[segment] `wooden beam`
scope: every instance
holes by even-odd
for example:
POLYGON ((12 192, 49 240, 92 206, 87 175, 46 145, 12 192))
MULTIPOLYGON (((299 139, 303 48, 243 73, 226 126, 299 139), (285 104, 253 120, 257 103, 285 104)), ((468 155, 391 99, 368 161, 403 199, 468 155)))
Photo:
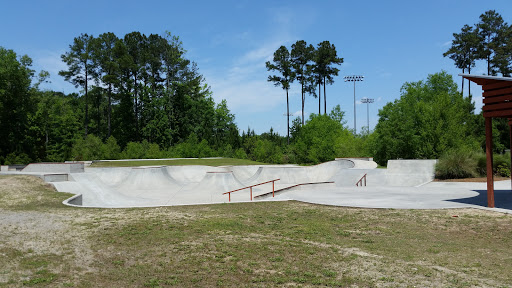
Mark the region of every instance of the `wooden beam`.
POLYGON ((483 111, 491 111, 506 110, 510 110, 511 113, 512 111, 512 102, 503 102, 501 103, 500 103, 484 105, 482 108, 483 111))
POLYGON ((485 111, 483 112, 483 116, 487 118, 491 117, 496 118, 508 118, 512 117, 512 110, 500 110, 496 111, 485 111))
POLYGON ((483 103, 486 104, 498 103, 507 101, 511 101, 512 103, 512 94, 507 94, 509 95, 491 97, 483 98, 483 103))
POLYGON ((482 90, 485 90, 483 91, 498 89, 511 86, 512 84, 512 82, 510 81, 497 81, 497 82, 489 84, 486 84, 482 85, 482 90))
POLYGON ((512 94, 512 84, 508 84, 510 85, 509 87, 493 90, 484 90, 483 94, 482 95, 485 99, 485 97, 498 96, 512 94))
POLYGON ((493 169, 493 165, 492 138, 492 118, 485 118, 486 143, 486 161, 487 183, 487 192, 488 208, 495 208, 494 202, 493 169))

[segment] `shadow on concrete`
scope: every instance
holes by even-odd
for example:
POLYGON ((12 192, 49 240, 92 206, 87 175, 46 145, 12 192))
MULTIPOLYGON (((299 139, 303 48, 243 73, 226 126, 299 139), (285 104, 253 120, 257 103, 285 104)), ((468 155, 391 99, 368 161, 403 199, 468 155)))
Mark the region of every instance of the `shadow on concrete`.
MULTIPOLYGON (((494 190, 495 206, 497 208, 508 209, 512 209, 512 190, 494 190)), ((487 207, 487 190, 472 190, 480 194, 473 197, 468 198, 456 199, 447 200, 447 201, 459 203, 475 205, 485 207, 487 207)))

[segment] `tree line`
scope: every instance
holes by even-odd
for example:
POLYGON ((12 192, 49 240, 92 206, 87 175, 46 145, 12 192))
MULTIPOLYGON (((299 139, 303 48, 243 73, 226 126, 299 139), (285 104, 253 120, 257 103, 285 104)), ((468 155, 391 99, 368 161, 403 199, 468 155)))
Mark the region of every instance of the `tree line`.
POLYGON ((61 56, 68 69, 59 72, 67 81, 84 90, 84 114, 83 118, 84 136, 91 132, 105 140, 112 135, 124 146, 130 141, 146 140, 151 143, 156 143, 162 147, 168 147, 183 141, 192 133, 216 146, 222 145, 232 135, 238 134, 233 115, 228 111, 226 101, 215 105, 209 88, 195 63, 185 58, 186 51, 178 37, 168 32, 162 36, 155 34, 147 36, 138 32, 132 32, 119 39, 114 33, 108 32, 95 37, 87 34, 82 34, 74 39, 67 52, 61 56))
POLYGON ((279 86, 286 91, 287 107, 287 142, 290 143, 290 126, 289 99, 288 92, 290 88, 290 84, 296 80, 301 84, 302 116, 302 125, 305 124, 304 114, 305 98, 307 94, 311 95, 319 100, 318 109, 318 114, 321 115, 321 88, 323 84, 324 98, 324 114, 326 114, 326 84, 334 84, 334 76, 338 75, 339 69, 334 66, 343 63, 343 59, 337 56, 336 47, 328 41, 324 41, 318 44, 317 48, 303 40, 299 40, 292 44, 290 52, 286 46, 281 46, 273 53, 273 62, 267 61, 266 64, 267 71, 274 71, 278 73, 277 75, 270 75, 267 80, 274 83, 275 86, 279 86), (316 86, 318 86, 318 94, 316 94, 316 86))
POLYGON ((227 145, 236 148, 240 147, 240 138, 234 115, 229 111, 226 100, 215 104, 210 90, 196 64, 185 57, 186 51, 178 37, 166 32, 163 36, 152 34, 147 36, 138 32, 132 32, 121 38, 112 33, 104 33, 96 37, 84 33, 74 39, 68 50, 61 58, 68 68, 60 71, 60 75, 80 89, 78 93, 65 94, 60 92, 39 89, 40 84, 47 81, 49 73, 43 70, 37 75, 31 67, 32 61, 28 55, 19 56, 13 51, 0 47, 0 134, 4 138, 0 143, 0 163, 10 162, 86 160, 75 145, 82 145, 92 135, 104 143, 116 143, 121 151, 125 150, 129 143, 151 143, 164 150, 195 137, 199 143, 204 140, 215 150, 221 150, 227 145))
MULTIPOLYGON (((344 60, 337 55, 335 46, 325 41, 315 47, 301 40, 293 44, 290 50, 283 46, 275 51, 273 60, 266 63, 268 70, 275 72, 267 79, 288 92, 293 81, 301 83, 303 112, 305 96, 319 97, 319 112, 306 119, 303 114, 292 121, 287 135, 281 136, 272 130, 258 135, 250 127, 240 133, 226 102, 214 103, 210 90, 195 64, 185 57, 186 53, 179 38, 170 34, 146 36, 135 31, 120 38, 109 32, 96 37, 83 34, 76 38, 63 56, 68 68, 60 74, 82 89, 78 92, 69 94, 39 89, 40 84, 46 81, 48 73, 44 71, 38 73, 31 69, 32 60, 27 56, 18 56, 14 51, 0 48, 0 136, 0 163, 129 158, 202 157, 216 156, 244 158, 270 163, 315 163, 332 160, 336 157, 372 157, 383 166, 389 159, 406 158, 443 158, 446 153, 451 153, 453 159, 461 159, 466 155, 483 152, 485 135, 482 115, 475 114, 475 107, 471 97, 463 97, 451 75, 443 71, 427 76, 425 80, 404 83, 396 100, 385 105, 379 112, 379 120, 373 132, 366 130, 357 135, 347 128, 344 113, 338 104, 327 114, 325 85, 332 83, 339 70, 336 66, 344 60), (324 110, 322 115, 320 98, 323 86, 324 110), (111 53, 106 44, 112 42, 104 39, 115 39, 111 53)), ((489 72, 506 75, 512 61, 503 50, 499 49, 482 59, 488 62, 489 72)), ((502 121, 493 121, 494 152, 502 153, 509 145, 508 124, 502 121)), ((474 47, 483 47, 486 40, 479 35, 481 43, 474 47)), ((472 30, 483 29, 486 19, 472 30)), ((496 16, 502 27, 511 27, 496 16)), ((492 10, 481 15, 499 15, 492 10)), ((490 47, 503 47, 493 43, 490 47)))

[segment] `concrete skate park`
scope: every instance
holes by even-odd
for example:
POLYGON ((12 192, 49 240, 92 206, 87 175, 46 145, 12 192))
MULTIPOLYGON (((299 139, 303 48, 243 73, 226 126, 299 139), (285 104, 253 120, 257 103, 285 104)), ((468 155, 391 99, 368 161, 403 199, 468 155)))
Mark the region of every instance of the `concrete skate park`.
MULTIPOLYGON (((114 168, 98 168, 84 167, 84 163, 38 163, 30 164, 20 171, 8 171, 4 166, 0 175, 26 174, 37 176, 52 184, 60 192, 66 192, 76 194, 63 202, 67 205, 81 207, 115 208, 144 207, 266 201, 284 201, 295 200, 309 203, 341 206, 375 208, 416 209, 431 209, 473 207, 486 209, 486 183, 433 182, 436 160, 390 160, 386 169, 377 168, 377 164, 370 159, 338 159, 313 166, 278 165, 226 166, 215 167, 209 166, 157 166, 114 168)), ((512 197, 506 190, 510 189, 510 181, 499 181, 495 183, 497 203, 495 210, 509 211, 512 197)))

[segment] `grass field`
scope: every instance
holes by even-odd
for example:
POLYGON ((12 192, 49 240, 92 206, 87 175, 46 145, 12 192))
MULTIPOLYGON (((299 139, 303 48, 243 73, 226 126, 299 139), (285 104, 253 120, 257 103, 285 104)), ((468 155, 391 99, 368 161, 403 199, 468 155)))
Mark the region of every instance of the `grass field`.
POLYGON ((145 166, 170 166, 193 165, 220 166, 245 165, 267 165, 263 163, 245 159, 225 158, 217 158, 213 159, 209 158, 205 159, 199 158, 201 159, 187 159, 165 160, 146 160, 124 161, 106 161, 96 162, 91 165, 91 167, 122 167, 145 166))
POLYGON ((359 209, 313 205, 296 202, 268 202, 136 209, 84 209, 67 207, 59 203, 70 195, 59 193, 37 178, 26 176, 0 176, 0 287, 34 286, 63 287, 348 287, 512 287, 512 215, 474 209, 426 210, 359 209))

